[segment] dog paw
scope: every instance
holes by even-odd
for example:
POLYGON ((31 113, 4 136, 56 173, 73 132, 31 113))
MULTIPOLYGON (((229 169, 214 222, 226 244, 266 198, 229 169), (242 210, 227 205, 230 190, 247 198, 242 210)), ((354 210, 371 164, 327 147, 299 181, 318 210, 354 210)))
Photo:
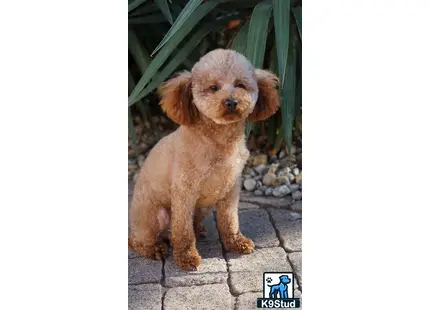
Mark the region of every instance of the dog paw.
POLYGON ((255 248, 255 246, 252 240, 248 238, 241 234, 239 234, 233 238, 229 238, 229 240, 226 240, 225 245, 226 249, 240 254, 249 254, 253 252, 255 248))
POLYGON ((173 260, 177 266, 183 270, 188 271, 196 271, 198 266, 201 264, 201 257, 198 252, 196 248, 192 248, 187 250, 181 251, 173 251, 173 260))
POLYGON ((130 240, 129 242, 129 246, 136 252, 140 255, 148 259, 155 260, 160 260, 167 257, 168 255, 168 247, 167 243, 163 242, 159 242, 154 245, 145 245, 141 243, 134 240, 133 240, 130 245, 130 240))

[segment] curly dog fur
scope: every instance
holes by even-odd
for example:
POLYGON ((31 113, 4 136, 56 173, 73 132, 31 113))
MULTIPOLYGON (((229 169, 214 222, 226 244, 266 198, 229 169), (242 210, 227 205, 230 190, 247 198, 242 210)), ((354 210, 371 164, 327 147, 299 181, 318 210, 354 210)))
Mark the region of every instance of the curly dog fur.
POLYGON ((202 260, 196 248, 196 236, 205 232, 202 222, 211 207, 215 206, 218 229, 225 249, 246 254, 253 252, 254 243, 239 232, 238 207, 240 188, 239 176, 249 156, 249 152, 246 147, 244 134, 245 120, 256 121, 266 119, 276 112, 279 107, 279 96, 277 90, 278 79, 275 75, 265 70, 255 69, 243 55, 231 50, 216 49, 203 56, 190 72, 183 72, 160 86, 161 107, 172 120, 181 125, 177 130, 160 140, 147 157, 136 183, 130 211, 131 227, 130 247, 145 257, 152 259, 159 259, 167 254, 167 246, 159 237, 162 232, 170 227, 174 262, 183 270, 196 270, 202 260))

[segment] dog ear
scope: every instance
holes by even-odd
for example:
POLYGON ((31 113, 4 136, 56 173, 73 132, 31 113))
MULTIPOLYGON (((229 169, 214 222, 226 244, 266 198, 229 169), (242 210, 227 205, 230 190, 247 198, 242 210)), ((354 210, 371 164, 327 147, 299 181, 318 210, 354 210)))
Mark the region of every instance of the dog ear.
POLYGON ((257 81, 259 92, 258 98, 256 104, 252 113, 248 116, 248 120, 252 122, 263 120, 268 118, 275 113, 278 109, 280 105, 280 99, 279 94, 277 88, 279 79, 272 73, 266 70, 256 69, 255 72, 257 77, 257 81))
POLYGON ((181 125, 191 125, 199 118, 199 111, 192 101, 191 80, 191 72, 185 71, 164 83, 159 87, 158 92, 161 98, 160 104, 162 109, 167 115, 170 118, 175 122, 181 125))

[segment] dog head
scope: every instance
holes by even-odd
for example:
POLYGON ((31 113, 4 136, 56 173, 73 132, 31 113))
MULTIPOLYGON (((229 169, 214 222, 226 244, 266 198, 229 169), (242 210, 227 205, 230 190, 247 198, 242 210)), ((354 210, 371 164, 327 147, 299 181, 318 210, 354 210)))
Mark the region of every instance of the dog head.
POLYGON ((284 275, 280 276, 280 283, 282 283, 286 285, 287 284, 291 282, 291 281, 288 276, 284 275))
POLYGON ((196 122, 202 115, 218 124, 226 124, 241 121, 247 118, 251 121, 257 121, 266 119, 276 112, 279 107, 279 97, 277 89, 278 79, 274 74, 265 70, 255 69, 243 55, 231 50, 218 49, 205 54, 194 66, 191 72, 183 72, 165 83, 158 89, 162 98, 160 103, 162 108, 171 119, 180 125, 190 125, 196 122))

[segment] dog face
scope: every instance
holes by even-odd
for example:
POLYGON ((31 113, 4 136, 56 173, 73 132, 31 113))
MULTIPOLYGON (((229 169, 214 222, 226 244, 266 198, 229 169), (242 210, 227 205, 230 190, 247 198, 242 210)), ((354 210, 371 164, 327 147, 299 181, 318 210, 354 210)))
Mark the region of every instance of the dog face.
POLYGON ((263 120, 275 113, 279 106, 279 96, 276 88, 278 80, 275 75, 265 70, 255 69, 243 55, 231 50, 216 49, 205 55, 196 63, 191 72, 184 72, 161 86, 159 91, 162 97, 161 104, 162 108, 172 120, 182 125, 189 125, 195 122, 202 115, 219 124, 226 124, 243 120, 247 118, 251 121, 263 120))
POLYGON ((291 282, 291 281, 288 276, 284 275, 280 277, 280 282, 284 284, 287 284, 291 282))

